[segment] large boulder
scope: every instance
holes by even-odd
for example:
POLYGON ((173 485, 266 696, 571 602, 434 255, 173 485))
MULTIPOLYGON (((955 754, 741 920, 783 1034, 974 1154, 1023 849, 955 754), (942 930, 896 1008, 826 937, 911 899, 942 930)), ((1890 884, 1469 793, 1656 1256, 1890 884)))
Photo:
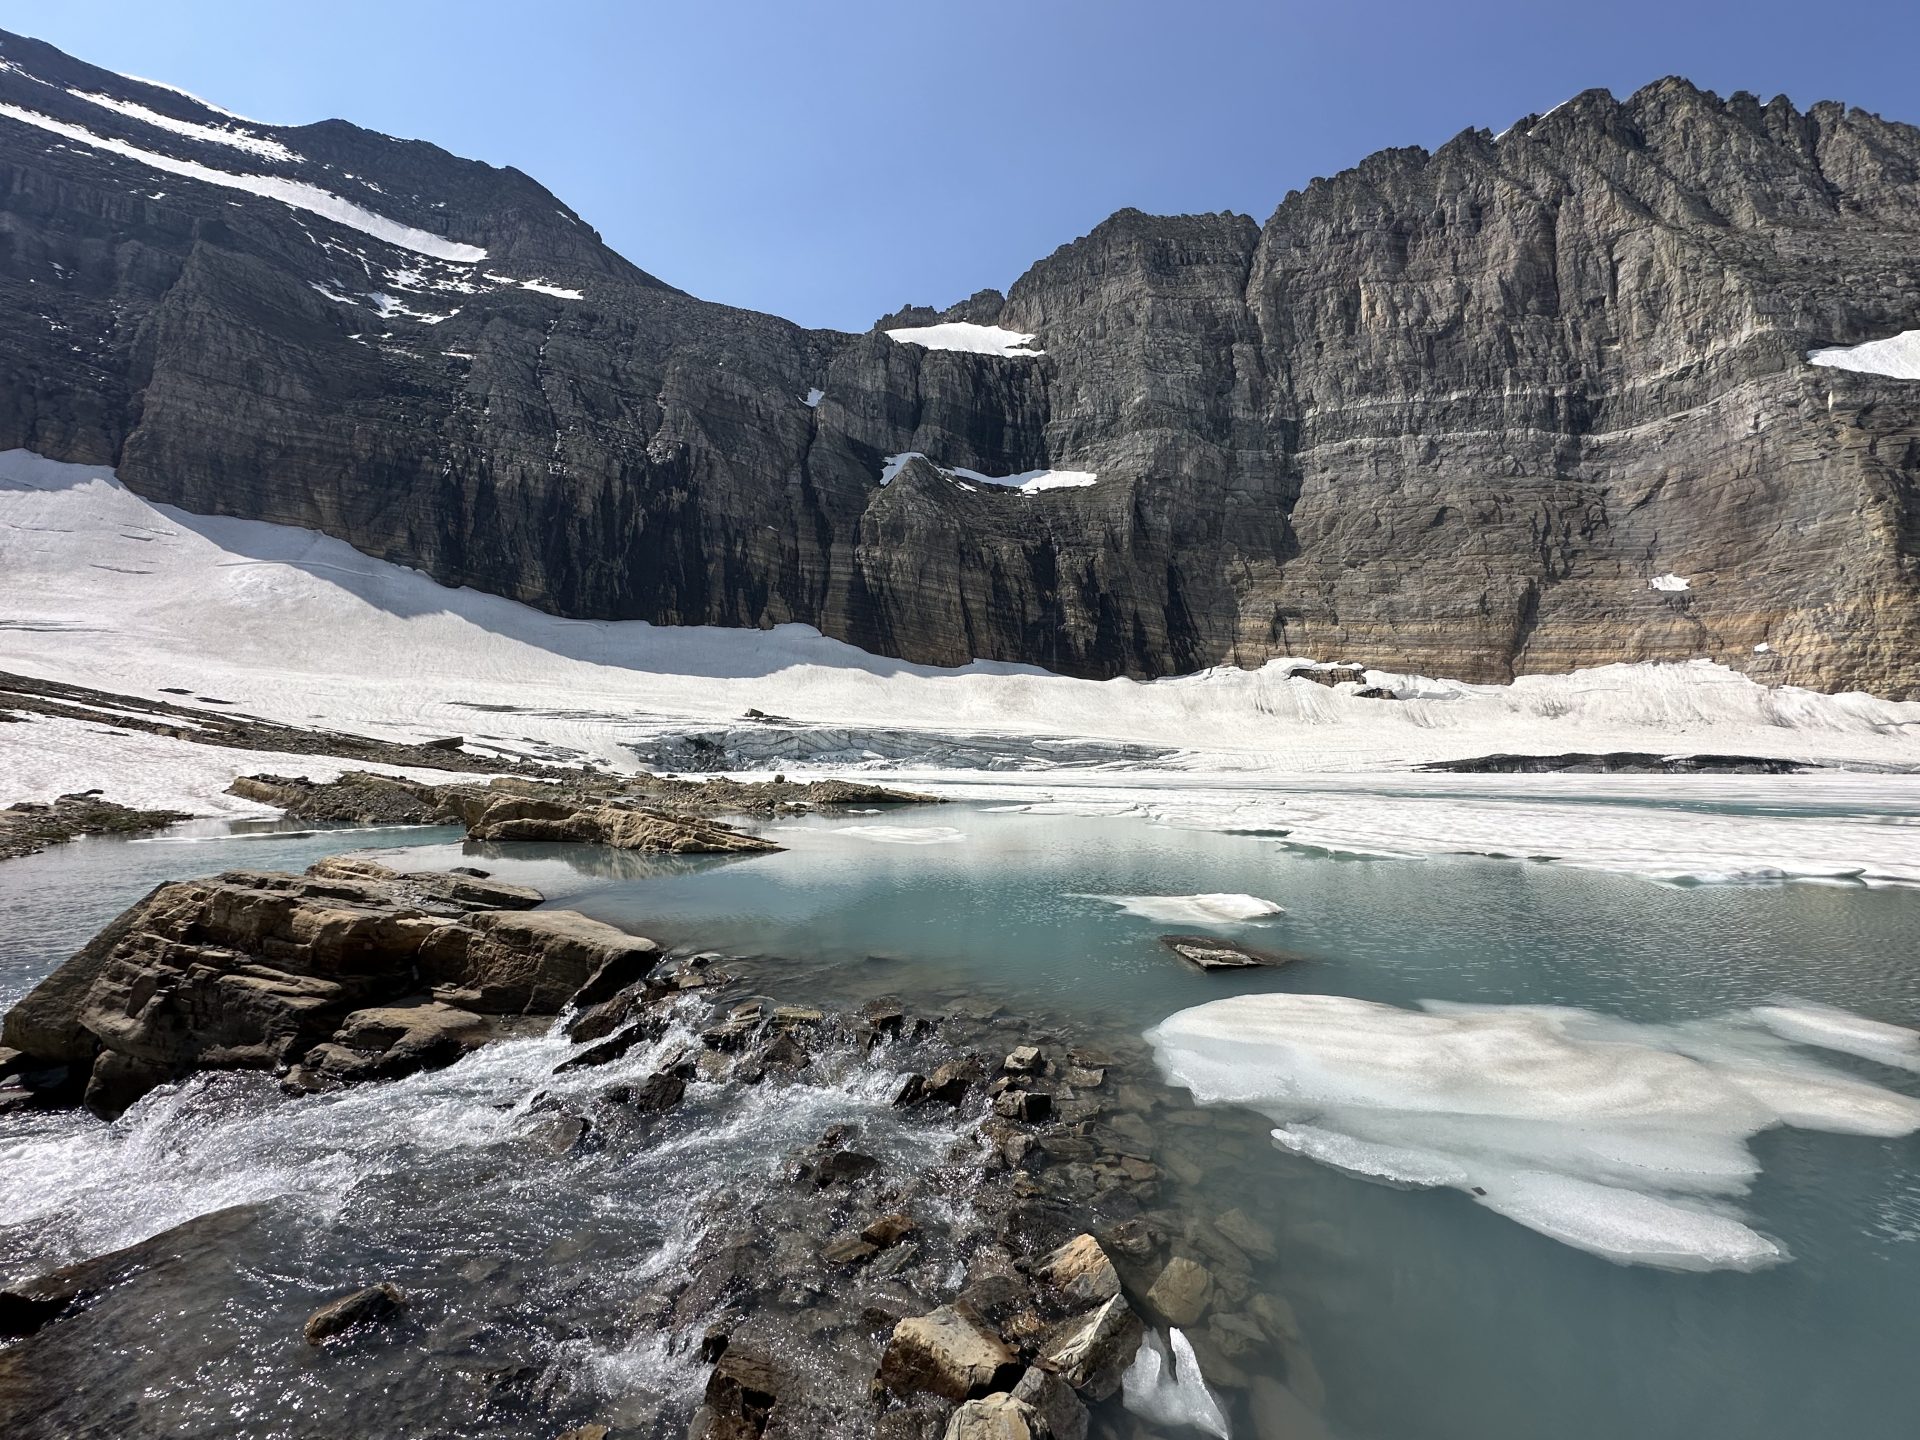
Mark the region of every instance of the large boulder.
POLYGON ((1032 1406, 1008 1393, 997 1393, 961 1405, 953 1414, 945 1431, 944 1440, 1051 1440, 1051 1435, 1032 1406))
POLYGON ((398 1075, 449 1062, 500 1032, 500 1017, 557 1014, 584 985, 610 992, 644 977, 659 957, 654 944, 569 911, 530 911, 540 894, 473 874, 442 872, 398 873, 370 861, 335 858, 300 874, 247 871, 161 885, 119 917, 11 1009, 0 1032, 27 1063, 89 1072, 84 1103, 108 1119, 160 1084, 203 1068, 288 1070, 294 1084, 398 1075))
POLYGON ((885 1387, 903 1396, 923 1391, 957 1402, 979 1397, 1016 1382, 1019 1372, 1015 1354, 973 1309, 965 1304, 945 1305, 930 1313, 901 1320, 895 1327, 881 1362, 878 1379, 885 1387))

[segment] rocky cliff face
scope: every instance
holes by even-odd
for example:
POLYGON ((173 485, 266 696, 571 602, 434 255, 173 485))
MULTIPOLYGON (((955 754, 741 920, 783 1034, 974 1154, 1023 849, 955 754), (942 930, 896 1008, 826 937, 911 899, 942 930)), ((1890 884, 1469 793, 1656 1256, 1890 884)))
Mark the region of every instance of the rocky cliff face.
POLYGON ((1717 98, 1670 79, 1621 102, 1595 90, 1497 137, 1469 130, 1434 153, 1392 150, 1286 198, 1270 218, 1116 216, 1017 280, 944 312, 904 311, 865 336, 816 331, 691 298, 630 265, 531 179, 334 121, 292 129, 258 125, 0 34, 0 446, 104 464, 149 499, 325 530, 371 553, 571 616, 750 626, 800 620, 870 649, 918 661, 1022 660, 1081 675, 1151 675, 1298 653, 1484 679, 1614 660, 1716 657, 1771 681, 1920 694, 1920 383, 1808 365, 1806 352, 1920 329, 1920 131, 1838 106, 1717 98), (948 319, 1036 336, 1009 355, 925 347, 883 333, 948 319), (1096 475, 1092 483, 1017 490, 985 480, 1046 471, 1096 475))

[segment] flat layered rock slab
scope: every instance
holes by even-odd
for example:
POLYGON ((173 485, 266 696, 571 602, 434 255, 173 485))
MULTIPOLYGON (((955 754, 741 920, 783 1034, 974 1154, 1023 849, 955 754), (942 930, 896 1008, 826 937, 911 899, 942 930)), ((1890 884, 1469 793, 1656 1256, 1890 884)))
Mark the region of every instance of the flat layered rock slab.
POLYGON ((1248 945, 1218 937, 1194 935, 1167 935, 1159 937, 1161 944, 1198 969, 1210 971, 1255 968, 1279 968, 1297 963, 1308 958, 1298 953, 1248 945))

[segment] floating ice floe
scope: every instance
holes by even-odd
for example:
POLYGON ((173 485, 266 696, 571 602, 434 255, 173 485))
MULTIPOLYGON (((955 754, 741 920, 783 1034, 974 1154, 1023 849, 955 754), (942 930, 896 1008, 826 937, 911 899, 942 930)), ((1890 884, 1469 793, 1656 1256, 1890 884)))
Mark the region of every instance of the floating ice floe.
POLYGON ((1242 893, 1202 893, 1189 895, 1089 895, 1078 897, 1102 901, 1139 917, 1166 924, 1231 925, 1263 920, 1284 913, 1283 907, 1268 900, 1242 893))
POLYGON ((1753 1269, 1788 1259, 1784 1247, 1750 1227, 1732 1204, 1760 1173, 1747 1139, 1772 1125, 1893 1138, 1920 1129, 1920 1101, 1833 1070, 1794 1051, 1779 1034, 1809 1035, 1828 1048, 1906 1056, 1897 1028, 1805 1006, 1670 1025, 1634 1024, 1570 1007, 1425 1004, 1417 1011, 1342 996, 1269 994, 1224 999, 1177 1013, 1148 1033, 1163 1071, 1202 1102, 1246 1105, 1277 1121, 1276 1144, 1338 1170, 1408 1188, 1452 1187, 1482 1205, 1560 1242, 1618 1261, 1685 1270, 1753 1269))
POLYGON ((1007 357, 1036 357, 1046 352, 1030 348, 1037 335, 1017 332, 997 326, 963 322, 945 322, 928 326, 888 328, 884 333, 897 342, 918 345, 926 349, 958 351, 1007 357))
POLYGON ((1124 1406, 1153 1425, 1194 1428, 1225 1440, 1230 1440, 1230 1428, 1218 1401, 1206 1385, 1190 1341, 1178 1327, 1169 1331, 1171 1353, 1152 1329, 1146 1332, 1134 1359, 1122 1378, 1124 1406))
POLYGON ((396 222, 312 184, 283 177, 230 172, 146 149, 14 105, 0 103, 0 115, 93 148, 161 171, 277 201, 420 254, 460 263, 478 262, 486 257, 486 250, 396 222))
POLYGON ((962 842, 965 837, 962 831, 950 827, 930 826, 919 827, 879 824, 858 824, 835 826, 831 833, 876 843, 910 845, 925 845, 962 842))
POLYGON ((1783 1002, 1754 1008, 1753 1015, 1759 1022, 1784 1039, 1796 1043, 1848 1054, 1898 1068, 1920 1072, 1920 1030, 1868 1019, 1837 1008, 1803 1002, 1783 1002))
POLYGON ((1909 330, 1890 337, 1851 346, 1823 348, 1809 352, 1808 360, 1813 365, 1906 380, 1920 380, 1920 330, 1909 330))
POLYGON ((1670 572, 1650 578, 1649 585, 1653 590, 1666 592, 1682 592, 1690 589, 1690 580, 1670 572))

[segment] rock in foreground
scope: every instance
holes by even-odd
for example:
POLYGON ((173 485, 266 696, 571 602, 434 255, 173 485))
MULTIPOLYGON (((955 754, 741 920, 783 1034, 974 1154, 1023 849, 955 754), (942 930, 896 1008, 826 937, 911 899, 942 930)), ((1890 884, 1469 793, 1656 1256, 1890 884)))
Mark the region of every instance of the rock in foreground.
POLYGON ((542 898, 537 891, 452 872, 397 873, 371 862, 332 859, 302 874, 244 871, 160 886, 110 924, 8 1012, 0 1036, 25 1058, 12 1068, 42 1077, 31 1092, 13 1091, 14 1103, 83 1103, 102 1118, 115 1117, 151 1089, 200 1069, 274 1069, 300 1088, 395 1076, 450 1063, 479 1044, 513 1029, 516 1017, 556 1015, 595 976, 625 985, 650 972, 659 952, 654 944, 570 911, 530 911, 542 898))

